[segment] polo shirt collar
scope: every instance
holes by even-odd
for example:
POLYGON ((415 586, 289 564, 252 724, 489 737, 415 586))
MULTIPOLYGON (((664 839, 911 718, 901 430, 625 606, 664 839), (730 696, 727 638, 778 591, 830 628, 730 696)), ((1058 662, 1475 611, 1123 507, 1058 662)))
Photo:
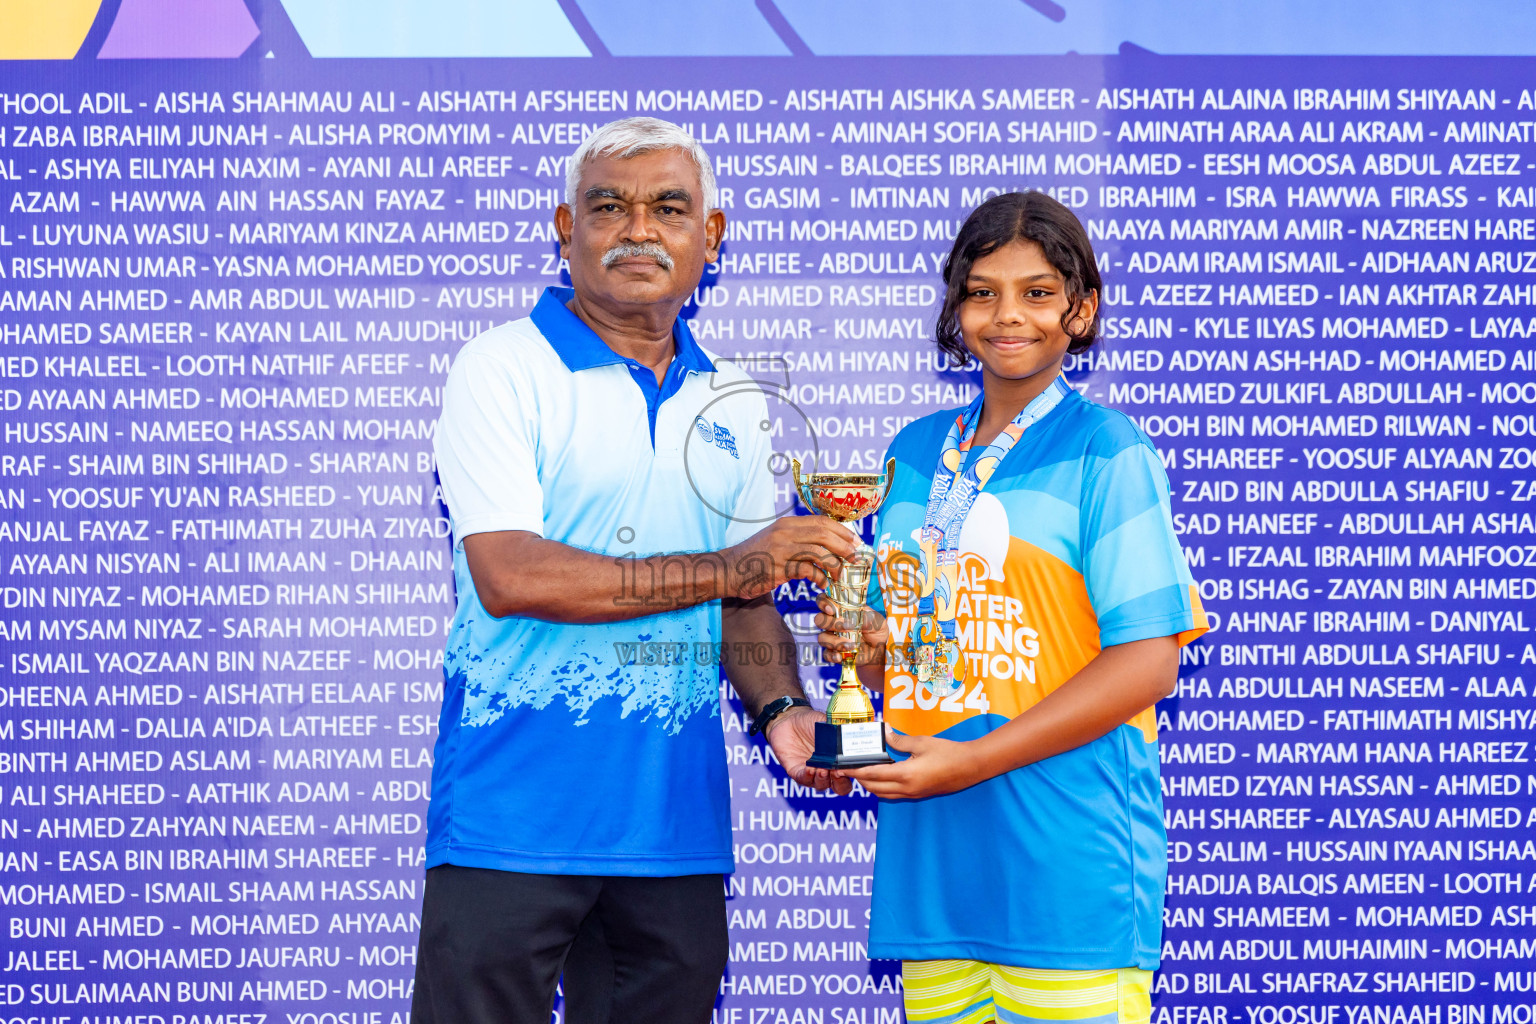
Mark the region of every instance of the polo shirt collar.
MULTIPOLYGON (((570 371, 574 372, 610 364, 623 364, 627 361, 612 349, 566 305, 574 296, 574 289, 550 286, 546 289, 529 316, 570 371)), ((713 362, 697 344, 684 320, 679 317, 673 324, 674 358, 681 370, 702 373, 713 373, 716 368, 713 362)))

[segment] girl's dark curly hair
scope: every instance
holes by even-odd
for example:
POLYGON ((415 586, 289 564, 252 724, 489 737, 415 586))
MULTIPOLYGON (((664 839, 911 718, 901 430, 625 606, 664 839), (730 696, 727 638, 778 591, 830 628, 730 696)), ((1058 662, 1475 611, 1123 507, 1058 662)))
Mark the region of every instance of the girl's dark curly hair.
POLYGON ((1091 321, 1085 323, 1078 313, 1084 297, 1101 292, 1102 284, 1092 246, 1080 221, 1068 208, 1041 191, 1005 193, 987 200, 972 212, 963 224, 941 271, 947 289, 935 328, 936 344, 959 366, 971 358, 960 330, 959 307, 966 297, 966 283, 974 262, 1015 241, 1032 241, 1040 246, 1048 262, 1063 276, 1068 307, 1061 320, 1063 329, 1073 339, 1067 350, 1074 355, 1088 350, 1097 338, 1100 320, 1097 310, 1091 321))

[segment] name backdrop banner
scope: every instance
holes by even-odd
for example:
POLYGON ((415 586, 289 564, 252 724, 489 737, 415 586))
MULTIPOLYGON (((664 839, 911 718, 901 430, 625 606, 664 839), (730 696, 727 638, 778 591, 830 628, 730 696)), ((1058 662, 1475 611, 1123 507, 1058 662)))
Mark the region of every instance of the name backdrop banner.
MULTIPOLYGON (((494 323, 523 316, 562 272, 550 223, 570 153, 591 129, 620 115, 652 114, 685 124, 713 154, 731 227, 689 313, 701 343, 750 367, 770 396, 776 449, 821 470, 874 470, 901 425, 977 395, 975 374, 947 368, 930 340, 942 259, 965 213, 999 191, 1042 188, 1077 210, 1097 248, 1105 283, 1103 344, 1067 365, 1072 386, 1133 416, 1164 453, 1178 531, 1216 629, 1184 652, 1179 691, 1158 709, 1171 872, 1153 1020, 1167 1024, 1516 1024, 1536 1015, 1535 718, 1536 489, 1536 82, 1529 59, 1161 57, 1130 51, 1114 57, 100 61, 10 63, 0 70, 0 501, 0 837, 1 1019, 44 1022, 387 1024, 406 1020, 423 880, 424 811, 452 601, 448 529, 430 447, 446 369, 460 345, 494 323)), ((788 782, 723 687, 738 871, 727 879, 732 953, 714 1018, 721 1024, 894 1024, 901 1019, 899 965, 866 958, 876 800, 815 794, 788 782)), ((1031 624, 981 600, 986 629, 960 639, 970 678, 1031 674, 1031 624)), ((834 674, 814 657, 810 589, 777 594, 807 646, 803 673, 822 700, 834 674)), ((961 601, 985 584, 960 572, 961 601)))

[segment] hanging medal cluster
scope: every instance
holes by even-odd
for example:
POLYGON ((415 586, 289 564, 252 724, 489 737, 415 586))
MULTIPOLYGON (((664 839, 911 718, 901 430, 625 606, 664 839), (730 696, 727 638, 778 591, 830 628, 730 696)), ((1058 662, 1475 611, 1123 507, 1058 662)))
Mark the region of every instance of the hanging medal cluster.
POLYGON ((918 615, 904 652, 917 682, 939 697, 952 693, 963 683, 965 667, 956 635, 957 573, 961 532, 974 503, 1004 458, 1027 429, 1054 409, 1071 388, 1060 376, 1048 388, 1028 404, 969 465, 965 465, 981 416, 984 396, 979 396, 958 416, 947 433, 931 486, 920 537, 921 561, 918 615))

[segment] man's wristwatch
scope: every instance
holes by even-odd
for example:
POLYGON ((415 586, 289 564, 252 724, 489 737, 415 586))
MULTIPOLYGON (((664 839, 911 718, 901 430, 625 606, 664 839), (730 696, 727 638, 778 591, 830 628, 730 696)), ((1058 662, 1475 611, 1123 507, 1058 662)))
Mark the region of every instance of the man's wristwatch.
POLYGON ((747 731, 748 736, 754 736, 764 731, 771 722, 781 714, 793 707, 813 707, 810 701, 802 697, 783 696, 772 701, 758 714, 747 731))

